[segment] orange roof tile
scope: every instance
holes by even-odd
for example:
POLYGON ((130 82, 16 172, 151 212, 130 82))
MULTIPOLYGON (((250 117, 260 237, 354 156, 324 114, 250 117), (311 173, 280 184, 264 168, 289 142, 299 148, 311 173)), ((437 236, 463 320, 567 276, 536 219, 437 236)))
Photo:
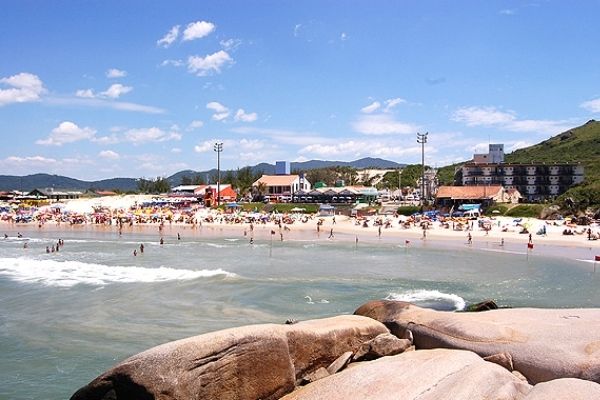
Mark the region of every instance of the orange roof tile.
POLYGON ((502 190, 502 185, 494 185, 490 186, 443 186, 439 187, 435 198, 448 198, 460 200, 467 199, 487 199, 492 198, 500 194, 502 190))
POLYGON ((253 184, 256 185, 262 182, 268 186, 290 186, 297 178, 298 180, 298 175, 264 175, 253 184))

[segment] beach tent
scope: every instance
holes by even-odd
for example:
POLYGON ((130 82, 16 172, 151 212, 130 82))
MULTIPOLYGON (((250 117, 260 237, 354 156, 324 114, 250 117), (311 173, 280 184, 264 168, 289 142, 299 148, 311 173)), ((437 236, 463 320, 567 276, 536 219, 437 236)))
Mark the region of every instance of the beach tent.
POLYGON ((327 204, 321 204, 319 208, 319 216, 334 216, 335 214, 335 207, 331 205, 327 204))

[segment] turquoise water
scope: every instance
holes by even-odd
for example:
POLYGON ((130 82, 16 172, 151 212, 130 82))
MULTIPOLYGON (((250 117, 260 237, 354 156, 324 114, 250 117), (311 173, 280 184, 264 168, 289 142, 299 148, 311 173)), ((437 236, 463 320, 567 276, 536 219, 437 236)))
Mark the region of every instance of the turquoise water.
POLYGON ((45 254, 45 247, 57 243, 57 233, 29 229, 23 238, 0 239, 0 399, 63 399, 120 360, 160 343, 224 328, 256 323, 283 323, 287 318, 308 319, 350 313, 368 300, 384 298, 413 301, 424 306, 450 310, 462 308, 467 303, 493 298, 501 305, 543 307, 600 307, 600 278, 591 263, 557 257, 549 258, 531 254, 505 252, 498 249, 448 249, 417 246, 405 247, 404 243, 384 242, 361 243, 356 248, 353 241, 317 240, 256 241, 252 246, 243 236, 218 237, 185 235, 179 242, 170 231, 165 245, 159 245, 156 234, 128 233, 122 237, 113 232, 87 230, 63 232, 64 245, 59 253, 45 254), (142 242, 146 250, 135 257, 131 254, 142 242))

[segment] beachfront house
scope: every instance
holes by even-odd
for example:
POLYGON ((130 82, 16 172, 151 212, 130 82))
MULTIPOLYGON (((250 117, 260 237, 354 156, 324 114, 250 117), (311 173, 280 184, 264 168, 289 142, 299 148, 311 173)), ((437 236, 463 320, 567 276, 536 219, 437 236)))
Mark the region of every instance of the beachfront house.
POLYGON ((285 174, 287 175, 264 175, 252 184, 253 192, 260 192, 261 195, 273 202, 291 202, 294 195, 298 192, 309 192, 311 189, 311 183, 302 175, 285 174))
POLYGON ((229 202, 235 202, 237 198, 237 193, 233 188, 231 184, 220 184, 220 188, 218 184, 212 184, 208 185, 180 185, 173 188, 168 196, 173 197, 195 197, 198 199, 203 199, 203 203, 208 201, 208 207, 211 204, 216 204, 216 193, 219 187, 220 191, 220 203, 229 202))
POLYGON ((35 189, 30 192, 26 195, 28 198, 39 199, 47 199, 53 201, 58 201, 72 199, 77 199, 82 196, 83 192, 74 190, 57 190, 53 188, 47 188, 43 189, 35 189))
POLYGON ((358 203, 356 202, 365 203, 373 202, 377 199, 378 193, 377 189, 373 187, 363 186, 353 186, 331 187, 322 186, 308 191, 299 191, 295 193, 292 198, 292 202, 305 203, 358 203))
POLYGON ((490 144, 488 154, 475 154, 472 161, 464 164, 461 169, 461 176, 459 184, 464 186, 481 185, 501 185, 506 189, 517 189, 527 201, 542 201, 555 198, 565 192, 572 186, 584 182, 584 167, 580 162, 564 163, 541 162, 521 163, 504 163, 503 144, 490 144))
POLYGON ((440 186, 436 195, 436 207, 441 209, 452 210, 457 210, 461 209, 465 210, 473 208, 465 205, 480 205, 476 208, 484 209, 496 203, 517 203, 521 197, 518 191, 513 189, 510 192, 501 185, 492 185, 488 186, 440 186))

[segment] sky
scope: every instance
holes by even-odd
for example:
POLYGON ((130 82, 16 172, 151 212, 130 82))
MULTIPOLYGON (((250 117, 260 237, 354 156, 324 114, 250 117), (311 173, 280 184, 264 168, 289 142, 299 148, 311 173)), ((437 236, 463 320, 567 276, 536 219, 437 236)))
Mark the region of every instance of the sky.
POLYGON ((221 141, 220 169, 235 169, 263 162, 321 160, 350 161, 365 157, 377 157, 402 163, 420 163, 422 150, 415 134, 428 132, 424 162, 439 167, 471 158, 474 152, 485 152, 489 143, 504 143, 506 152, 531 145, 600 116, 600 0, 564 1, 379 1, 285 1, 112 1, 57 1, 2 0, 0 34, 0 175, 47 173, 88 180, 122 177, 165 177, 185 169, 204 171, 218 166, 214 144, 221 141))

